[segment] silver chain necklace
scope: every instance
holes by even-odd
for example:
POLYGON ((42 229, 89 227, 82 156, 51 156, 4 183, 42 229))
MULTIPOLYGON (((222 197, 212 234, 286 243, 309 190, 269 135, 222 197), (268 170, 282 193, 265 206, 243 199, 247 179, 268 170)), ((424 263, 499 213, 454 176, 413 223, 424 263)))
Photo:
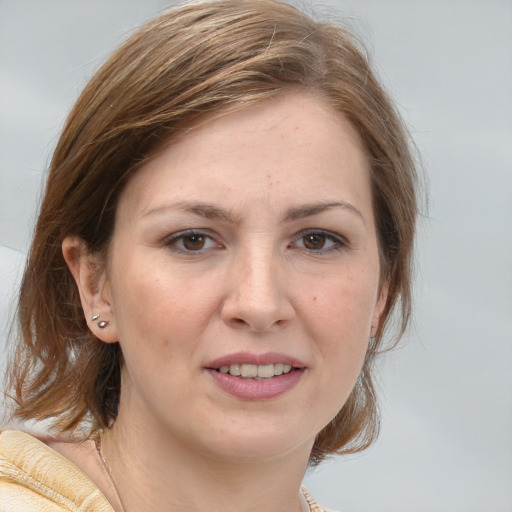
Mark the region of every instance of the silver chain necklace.
MULTIPOLYGON (((122 508, 122 512, 126 512, 126 510, 120 495, 119 490, 111 470, 105 459, 102 449, 102 434, 101 432, 95 441, 96 449, 102 464, 110 479, 116 493, 117 498, 122 508)), ((306 502, 308 511, 312 511, 309 501, 308 496, 303 489, 302 494, 306 502)), ((301 508, 302 510, 302 503, 301 508)))
POLYGON ((95 441, 96 449, 102 464, 104 468, 108 474, 112 484, 116 493, 117 498, 122 508, 122 512, 126 512, 119 490, 111 470, 104 457, 102 449, 102 431, 95 441))

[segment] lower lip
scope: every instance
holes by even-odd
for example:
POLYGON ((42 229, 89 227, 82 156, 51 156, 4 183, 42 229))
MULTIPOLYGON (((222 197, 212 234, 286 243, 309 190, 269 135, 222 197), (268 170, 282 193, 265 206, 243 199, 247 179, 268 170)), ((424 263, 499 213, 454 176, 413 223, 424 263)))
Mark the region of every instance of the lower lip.
POLYGON ((222 390, 238 398, 253 401, 270 399, 280 396, 293 388, 298 382, 304 374, 304 369, 293 370, 289 373, 262 380, 258 380, 246 379, 222 373, 215 370, 209 369, 207 370, 222 390))

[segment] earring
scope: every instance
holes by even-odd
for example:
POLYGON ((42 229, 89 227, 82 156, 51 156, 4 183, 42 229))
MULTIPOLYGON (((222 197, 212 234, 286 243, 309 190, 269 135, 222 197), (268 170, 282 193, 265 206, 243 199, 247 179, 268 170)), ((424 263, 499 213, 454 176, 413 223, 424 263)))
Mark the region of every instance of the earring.
MULTIPOLYGON (((109 321, 108 321, 103 320, 98 323, 98 326, 100 329, 104 329, 109 325, 109 321)), ((95 322, 96 321, 100 318, 100 315, 96 314, 91 317, 91 321, 95 322)))

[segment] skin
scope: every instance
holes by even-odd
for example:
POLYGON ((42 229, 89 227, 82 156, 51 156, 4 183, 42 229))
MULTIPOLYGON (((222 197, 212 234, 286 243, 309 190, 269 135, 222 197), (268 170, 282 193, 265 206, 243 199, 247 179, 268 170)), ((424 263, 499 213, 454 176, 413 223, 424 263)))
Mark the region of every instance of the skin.
POLYGON ((367 159, 352 126, 322 99, 305 92, 289 92, 272 100, 207 123, 155 155, 132 177, 120 197, 108 261, 98 270, 78 239, 66 239, 62 250, 78 284, 86 317, 98 314, 110 324, 103 331, 90 321, 91 330, 106 343, 119 341, 124 357, 119 417, 103 440, 104 452, 127 510, 174 510, 186 505, 187 510, 304 510, 298 491, 316 435, 336 414, 349 396, 361 369, 372 329, 376 327, 387 296, 379 286, 379 260, 367 159), (293 388, 274 398, 262 400, 239 399, 219 387, 206 368, 211 360, 241 351, 258 355, 275 351, 303 362, 302 376, 293 388))

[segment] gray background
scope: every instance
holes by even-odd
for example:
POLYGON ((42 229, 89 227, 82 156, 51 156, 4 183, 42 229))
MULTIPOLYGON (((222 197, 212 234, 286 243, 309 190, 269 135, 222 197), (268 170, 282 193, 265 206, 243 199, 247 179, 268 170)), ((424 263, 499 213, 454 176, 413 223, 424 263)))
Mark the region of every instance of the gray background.
MULTIPOLYGON (((401 349, 386 356, 381 365, 382 431, 378 443, 366 453, 326 463, 308 476, 305 485, 327 506, 346 512, 435 512, 510 512, 512 508, 512 72, 512 4, 511 0, 462 1, 388 0, 312 2, 313 6, 332 16, 343 16, 365 39, 381 76, 410 125, 430 179, 430 216, 422 221, 419 238, 415 321, 401 349)), ((43 174, 65 116, 86 81, 113 48, 135 28, 170 4, 165 1, 0 0, 0 325, 5 326, 11 314, 10 307, 34 220, 43 174)))

